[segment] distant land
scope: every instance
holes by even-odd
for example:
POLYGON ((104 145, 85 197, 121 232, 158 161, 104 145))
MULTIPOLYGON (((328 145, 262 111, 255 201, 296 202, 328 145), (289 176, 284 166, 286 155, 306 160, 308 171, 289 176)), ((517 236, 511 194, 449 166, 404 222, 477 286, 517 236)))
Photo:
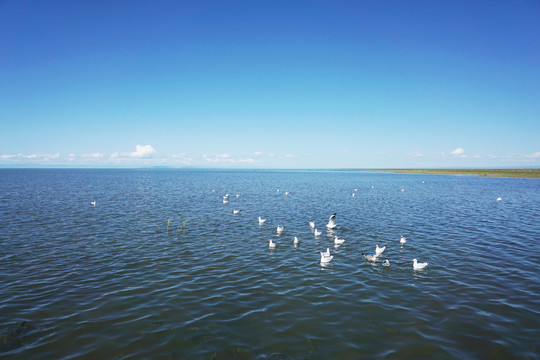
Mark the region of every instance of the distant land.
POLYGON ((466 175, 475 176, 498 177, 509 177, 532 178, 540 178, 540 168, 505 168, 503 169, 349 169, 352 170, 360 170, 383 171, 399 173, 437 174, 442 175, 466 175))

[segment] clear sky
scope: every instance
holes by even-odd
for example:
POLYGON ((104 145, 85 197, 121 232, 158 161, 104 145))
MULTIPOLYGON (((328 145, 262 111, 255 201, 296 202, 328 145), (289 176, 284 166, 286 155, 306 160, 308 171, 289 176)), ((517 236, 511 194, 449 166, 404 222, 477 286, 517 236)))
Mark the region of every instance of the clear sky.
POLYGON ((504 167, 540 166, 540 1, 302 1, 282 0, 256 1, 48 1, 0 0, 0 167, 26 166, 89 167, 190 166, 197 167, 274 168, 504 167))

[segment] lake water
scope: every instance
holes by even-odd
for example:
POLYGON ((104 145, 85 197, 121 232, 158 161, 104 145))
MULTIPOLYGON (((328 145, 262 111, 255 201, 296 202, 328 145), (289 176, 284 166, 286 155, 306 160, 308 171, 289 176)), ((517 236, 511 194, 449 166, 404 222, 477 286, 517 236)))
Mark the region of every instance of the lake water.
POLYGON ((540 359, 540 180, 350 171, 72 170, 0 170, 0 357, 8 359, 397 359, 540 359), (376 244, 388 246, 376 263, 366 262, 361 253, 373 254, 376 244), (319 252, 329 248, 334 258, 328 266, 321 266, 319 252), (337 213, 335 231, 329 231, 324 227, 332 213, 337 213), (412 258, 430 263, 425 270, 413 270, 412 258), (315 238, 308 221, 314 220, 322 235, 315 238), (335 249, 334 235, 347 241, 335 249), (268 249, 268 238, 278 244, 275 250, 268 249), (380 266, 383 259, 390 259, 390 268, 380 266), (276 225, 283 225, 285 231, 278 237, 276 225), (407 237, 406 245, 400 246, 400 234, 407 237), (258 225, 258 216, 268 219, 264 225, 258 225), (223 195, 230 194, 229 202, 223 205, 223 195), (298 248, 293 245, 295 235, 300 241, 298 248), (167 233, 167 219, 173 220, 167 233))

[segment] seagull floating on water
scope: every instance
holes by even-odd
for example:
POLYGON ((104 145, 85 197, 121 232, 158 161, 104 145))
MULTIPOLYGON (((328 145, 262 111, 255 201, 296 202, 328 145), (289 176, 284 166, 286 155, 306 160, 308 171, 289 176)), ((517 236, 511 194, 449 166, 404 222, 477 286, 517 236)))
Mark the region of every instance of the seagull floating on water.
POLYGON ((279 225, 278 224, 276 231, 277 229, 277 233, 280 234, 283 232, 284 228, 283 226, 279 225))
POLYGON ((335 222, 336 214, 338 213, 334 213, 334 214, 330 216, 328 224, 325 226, 329 229, 334 229, 336 227, 335 222))
POLYGON ((322 231, 318 231, 317 229, 314 229, 314 234, 316 237, 321 235, 322 233, 322 231))
POLYGON ((299 241, 297 237, 295 235, 293 243, 296 245, 299 244, 299 241))
POLYGON ((335 235, 334 241, 336 245, 340 245, 344 243, 345 239, 340 239, 336 236, 335 235))
POLYGON ((497 201, 501 201, 502 199, 503 198, 499 197, 495 200, 497 201))
POLYGON ((291 193, 287 191, 286 190, 285 195, 289 195, 291 193))
POLYGON ((386 247, 386 246, 380 247, 379 248, 378 243, 376 246, 375 255, 378 256, 380 255, 385 251, 386 247))
POLYGON ((91 205, 96 206, 96 201, 94 200, 95 201, 91 201, 91 205))
POLYGON ((259 224, 260 225, 265 224, 263 223, 267 220, 265 219, 263 219, 259 216, 258 218, 259 224))
POLYGON ((310 227, 312 229, 316 228, 315 227, 315 222, 313 221, 309 221, 310 227))
POLYGON ((326 263, 330 262, 333 258, 333 257, 334 256, 330 255, 330 251, 328 247, 326 252, 320 252, 321 258, 321 263, 326 263))
POLYGON ((390 263, 388 259, 387 258, 384 262, 383 260, 382 266, 389 267, 390 265, 390 263))
POLYGON ((238 214, 240 211, 241 210, 233 210, 233 214, 238 214))
POLYGON ((362 254, 365 258, 368 261, 373 262, 377 261, 377 257, 379 256, 375 255, 367 255, 369 254, 362 253, 362 254))
POLYGON ((333 258, 333 256, 332 255, 328 256, 323 256, 321 252, 321 258, 320 262, 323 263, 329 263, 333 258))
POLYGON ((423 269, 429 264, 428 262, 420 263, 417 262, 417 259, 413 259, 413 269, 417 270, 422 269, 423 269))
POLYGON ((273 249, 278 245, 272 241, 272 239, 267 240, 269 241, 269 248, 271 249, 273 249))
POLYGON ((402 235, 401 234, 400 243, 401 244, 405 244, 406 242, 406 238, 402 235))

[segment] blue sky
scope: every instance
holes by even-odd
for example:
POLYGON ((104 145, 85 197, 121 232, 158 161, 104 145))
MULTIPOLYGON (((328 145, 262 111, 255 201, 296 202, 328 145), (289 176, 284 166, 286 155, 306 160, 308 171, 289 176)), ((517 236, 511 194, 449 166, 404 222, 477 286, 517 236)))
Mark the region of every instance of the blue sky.
POLYGON ((196 167, 269 168, 476 167, 540 166, 540 1, 70 1, 0 1, 0 167, 26 166, 87 167, 191 166, 196 167))

